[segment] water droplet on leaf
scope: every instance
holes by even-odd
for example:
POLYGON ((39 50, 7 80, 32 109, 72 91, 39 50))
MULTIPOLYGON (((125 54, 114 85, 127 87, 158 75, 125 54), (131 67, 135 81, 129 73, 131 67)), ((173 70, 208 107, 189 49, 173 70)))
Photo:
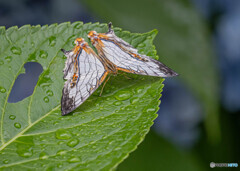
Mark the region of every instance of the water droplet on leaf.
POLYGON ((139 98, 137 97, 135 97, 131 99, 130 102, 132 104, 136 104, 138 102, 139 98))
POLYGON ((47 58, 48 54, 48 53, 42 50, 40 50, 40 57, 43 58, 47 58))
POLYGON ((14 127, 20 129, 21 128, 21 124, 17 122, 15 124, 14 122, 14 127))
POLYGON ((52 36, 49 38, 49 45, 51 46, 55 46, 56 42, 56 37, 52 36))
POLYGON ((115 98, 118 100, 122 100, 120 101, 125 100, 126 100, 130 98, 132 95, 133 94, 129 91, 120 91, 115 94, 115 98))
POLYGON ((15 46, 11 48, 11 51, 13 54, 20 55, 22 52, 21 48, 17 47, 15 47, 15 46))
POLYGON ((59 150, 57 153, 57 155, 64 155, 68 152, 65 150, 59 150))
POLYGON ((47 159, 48 157, 47 153, 45 152, 41 152, 39 155, 39 159, 47 159))
POLYGON ((68 162, 71 163, 80 162, 81 161, 80 158, 76 157, 73 157, 69 159, 68 162))
POLYGON ((15 115, 11 115, 10 114, 9 119, 13 120, 17 117, 15 115))
POLYGON ((6 91, 6 89, 5 88, 0 86, 0 91, 1 93, 5 93, 6 91))
POLYGON ((36 52, 31 54, 30 54, 28 58, 29 61, 36 61, 36 52))
POLYGON ((155 111, 157 109, 150 107, 148 108, 144 108, 143 112, 145 112, 150 113, 155 111))
POLYGON ((4 164, 8 164, 10 162, 8 161, 10 160, 7 159, 3 160, 3 162, 4 164))
POLYGON ((61 164, 58 164, 57 167, 60 168, 64 165, 61 164))
POLYGON ((79 142, 79 140, 77 139, 73 139, 71 140, 66 144, 70 147, 75 147, 79 142))
POLYGON ((45 103, 48 103, 49 102, 49 98, 48 97, 44 97, 44 99, 43 99, 45 103))
POLYGON ((70 132, 66 130, 62 129, 60 129, 56 131, 56 137, 57 139, 61 139, 65 140, 66 139, 70 139, 72 136, 70 132))
POLYGON ((5 56, 5 60, 8 62, 11 62, 12 61, 12 57, 11 56, 7 56, 6 58, 5 56))
POLYGON ((17 149, 17 152, 19 156, 29 158, 27 157, 31 157, 33 154, 33 150, 30 148, 26 148, 25 146, 21 146, 21 147, 17 149))
POLYGON ((121 101, 117 101, 113 103, 115 106, 118 106, 122 104, 122 102, 121 101))
POLYGON ((51 90, 47 90, 47 95, 49 96, 53 96, 53 92, 51 90))
POLYGON ((146 47, 145 46, 145 44, 141 43, 137 46, 140 48, 146 47))

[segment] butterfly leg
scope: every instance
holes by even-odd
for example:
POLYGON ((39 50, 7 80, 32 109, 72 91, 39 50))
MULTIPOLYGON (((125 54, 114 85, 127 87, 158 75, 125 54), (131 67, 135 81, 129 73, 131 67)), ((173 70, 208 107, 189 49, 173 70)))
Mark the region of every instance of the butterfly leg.
POLYGON ((123 72, 123 75, 125 78, 131 80, 129 79, 134 79, 129 77, 128 77, 125 72, 124 74, 123 72))
POLYGON ((105 85, 110 78, 112 76, 109 76, 106 81, 105 81, 103 85, 100 93, 99 96, 101 96, 105 85))

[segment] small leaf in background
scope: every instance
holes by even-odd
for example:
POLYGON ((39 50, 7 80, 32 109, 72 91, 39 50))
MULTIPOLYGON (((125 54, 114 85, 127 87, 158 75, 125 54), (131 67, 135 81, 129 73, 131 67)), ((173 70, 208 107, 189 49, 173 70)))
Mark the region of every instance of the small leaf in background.
POLYGON ((205 24, 191 4, 189 0, 174 0, 170 1, 160 0, 131 0, 133 1, 125 0, 117 1, 107 0, 103 1, 91 0, 84 0, 85 4, 96 14, 106 22, 112 21, 111 22, 134 32, 143 32, 153 28, 157 28, 160 34, 157 36, 155 41, 159 56, 161 61, 180 74, 179 77, 201 102, 203 104, 206 115, 205 120, 205 127, 210 141, 214 143, 219 142, 220 136, 219 120, 218 117, 219 112, 218 79, 216 67, 214 64, 215 55, 213 54, 208 31, 205 24))
MULTIPOLYGON (((0 66, 0 161, 0 170, 33 170, 37 168, 46 169, 67 170, 80 170, 86 168, 93 170, 108 170, 114 168, 127 157, 130 152, 136 149, 137 146, 144 138, 157 115, 158 108, 164 79, 160 78, 127 74, 131 79, 126 79, 123 75, 119 74, 109 80, 105 87, 101 97, 99 97, 101 87, 83 104, 70 115, 63 117, 60 110, 60 102, 64 82, 62 71, 64 67, 65 58, 60 49, 72 49, 75 38, 82 37, 88 40, 87 34, 90 30, 94 30, 98 32, 107 32, 107 24, 84 24, 80 22, 72 23, 55 24, 48 26, 33 26, 27 25, 20 28, 12 27, 6 30, 4 27, 0 27, 0 38, 1 42, 0 53, 0 60, 3 61, 0 66), (8 99, 16 78, 24 72, 24 65, 28 62, 37 62, 43 67, 43 71, 39 77, 37 84, 33 91, 32 95, 16 103, 8 103, 8 99)), ((127 41, 135 47, 142 53, 157 59, 156 50, 152 43, 156 34, 156 30, 142 34, 135 34, 116 28, 115 31, 117 35, 127 41)))

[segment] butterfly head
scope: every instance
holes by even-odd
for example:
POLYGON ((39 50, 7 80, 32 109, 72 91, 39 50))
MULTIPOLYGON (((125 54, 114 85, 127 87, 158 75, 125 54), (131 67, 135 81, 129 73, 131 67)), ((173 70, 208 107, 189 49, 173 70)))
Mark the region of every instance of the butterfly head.
POLYGON ((99 37, 98 33, 95 31, 91 31, 88 33, 88 37, 92 40, 90 41, 94 44, 97 40, 98 42, 99 37))
POLYGON ((82 38, 76 38, 74 43, 78 46, 79 46, 83 47, 88 45, 87 41, 86 43, 85 40, 82 38))

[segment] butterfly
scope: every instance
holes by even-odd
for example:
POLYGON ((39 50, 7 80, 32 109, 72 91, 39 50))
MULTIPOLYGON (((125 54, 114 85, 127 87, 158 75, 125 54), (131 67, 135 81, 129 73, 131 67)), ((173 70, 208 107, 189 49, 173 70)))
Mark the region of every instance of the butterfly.
POLYGON ((178 74, 160 62, 145 55, 139 54, 137 49, 133 47, 128 43, 116 36, 112 28, 111 28, 113 24, 109 23, 109 28, 107 33, 98 33, 95 31, 90 31, 87 36, 90 38, 91 42, 96 49, 98 54, 97 55, 94 51, 83 38, 77 38, 75 41, 75 46, 72 50, 68 51, 61 49, 64 54, 67 58, 63 72, 64 74, 64 78, 66 81, 62 93, 61 107, 62 115, 66 115, 74 110, 79 106, 102 84, 106 78, 108 74, 116 74, 120 71, 122 71, 135 74, 162 77, 168 77, 177 76, 178 74))

